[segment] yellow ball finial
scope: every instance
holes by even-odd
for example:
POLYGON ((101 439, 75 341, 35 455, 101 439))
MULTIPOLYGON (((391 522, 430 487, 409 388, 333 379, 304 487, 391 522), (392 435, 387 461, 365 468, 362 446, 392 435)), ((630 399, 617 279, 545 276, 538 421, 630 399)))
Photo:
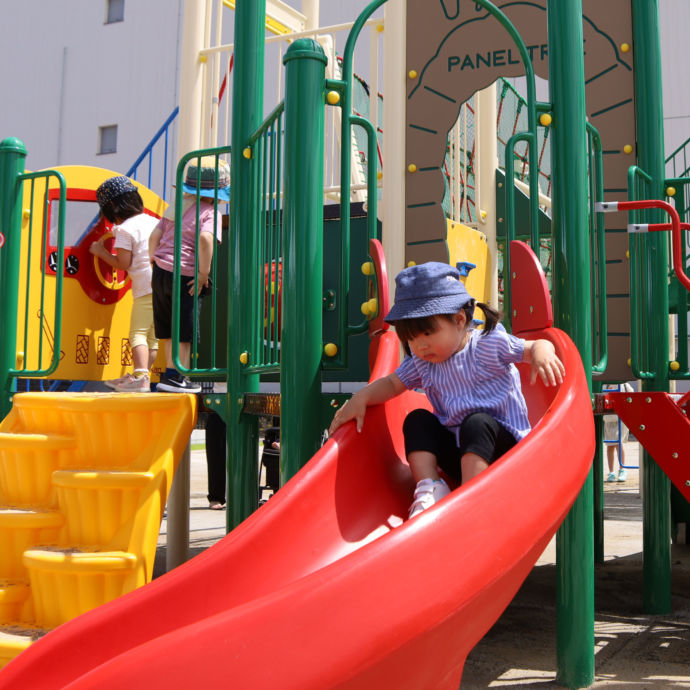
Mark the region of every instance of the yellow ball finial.
POLYGON ((629 250, 626 250, 625 257, 626 255, 626 259, 629 259, 630 258, 630 254, 629 250))
POLYGON ((632 145, 628 144, 626 144, 625 146, 624 144, 623 150, 625 154, 631 154, 633 150, 633 149, 632 145))
POLYGON ((407 267, 411 267, 416 265, 416 262, 414 261, 409 261, 408 260, 407 267))
POLYGON ((245 159, 251 159, 252 155, 252 151, 251 147, 246 147, 243 151, 243 155, 245 159))
POLYGON ((368 308, 369 314, 373 315, 372 316, 376 314, 378 310, 378 302, 377 298, 372 298, 368 300, 368 308))
POLYGON ((631 367, 631 358, 629 358, 631 357, 627 358, 626 362, 628 367, 631 367))
POLYGON ((203 54, 199 56, 199 62, 202 63, 202 64, 207 62, 207 56, 203 54))
POLYGON ((545 127, 550 125, 552 122, 552 118, 551 114, 547 113, 542 113, 540 116, 539 121, 541 125, 545 127))
POLYGON ((671 361, 669 365, 671 370, 674 371, 678 371, 680 367, 680 366, 679 362, 674 360, 675 361, 671 361))
POLYGON ((666 188, 666 195, 670 197, 671 197, 675 196, 676 192, 676 188, 672 186, 670 186, 666 188))
POLYGON ((332 90, 327 93, 326 101, 331 105, 337 105, 340 101, 340 95, 336 90, 332 90))
POLYGON ((369 261, 361 264, 361 271, 363 275, 368 276, 374 275, 375 271, 374 267, 373 262, 369 261))
POLYGON ((630 51, 631 46, 627 43, 625 43, 625 42, 621 44, 620 47, 621 52, 626 53, 630 51))
POLYGON ((412 69, 408 71, 408 77, 411 79, 416 79, 418 75, 417 71, 413 69, 412 69))
POLYGON ((383 172, 380 170, 378 171, 377 172, 377 179, 380 180, 381 180, 383 176, 383 172))
POLYGON ((417 171, 417 167, 416 164, 412 163, 411 162, 408 166, 408 170, 410 173, 414 173, 417 171))
POLYGON ((247 364, 249 360, 249 355, 247 351, 244 351, 240 356, 240 360, 241 364, 247 364))
POLYGON ((384 30, 384 24, 382 23, 380 23, 376 25, 376 30, 378 33, 382 33, 384 30))
POLYGON ((327 343, 324 347, 324 352, 326 356, 330 357, 334 357, 337 353, 338 352, 338 348, 336 344, 334 343, 327 343))

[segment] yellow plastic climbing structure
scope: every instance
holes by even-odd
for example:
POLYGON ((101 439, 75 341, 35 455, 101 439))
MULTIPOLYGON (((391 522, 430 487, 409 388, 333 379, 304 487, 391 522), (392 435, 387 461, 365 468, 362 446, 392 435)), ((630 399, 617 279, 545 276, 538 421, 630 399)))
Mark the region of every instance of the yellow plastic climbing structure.
POLYGON ((0 425, 0 668, 44 633, 74 617, 151 581, 159 528, 173 476, 196 421, 196 398, 191 395, 25 393, 15 395, 11 412, 0 425))

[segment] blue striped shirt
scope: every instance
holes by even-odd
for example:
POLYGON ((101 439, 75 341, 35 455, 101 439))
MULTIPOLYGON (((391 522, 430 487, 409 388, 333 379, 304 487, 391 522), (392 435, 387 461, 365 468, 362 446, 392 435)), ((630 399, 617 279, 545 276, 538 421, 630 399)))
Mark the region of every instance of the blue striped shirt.
POLYGON ((480 330, 472 330, 467 345, 448 359, 439 363, 428 362, 412 355, 405 358, 395 372, 407 389, 423 389, 441 423, 448 427, 458 427, 466 416, 475 412, 486 412, 503 425, 518 441, 525 437, 530 430, 526 403, 522 393, 519 373, 514 363, 521 361, 524 353, 525 340, 510 335, 500 324, 490 333, 484 336, 480 330))

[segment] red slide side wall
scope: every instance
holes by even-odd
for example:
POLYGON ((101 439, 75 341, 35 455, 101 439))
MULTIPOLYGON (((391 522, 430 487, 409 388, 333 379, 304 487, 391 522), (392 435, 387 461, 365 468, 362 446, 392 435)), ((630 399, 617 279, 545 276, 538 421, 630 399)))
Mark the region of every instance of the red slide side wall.
MULTIPOLYGON (((361 435, 351 423, 342 428, 278 494, 224 539, 188 563, 136 591, 65 624, 33 645, 0 672, 0 688, 124 688, 198 687, 205 683, 227 683, 238 688, 377 688, 458 688, 466 655, 505 609, 572 504, 589 470, 594 449, 593 422, 589 392, 577 349, 563 332, 551 328, 519 335, 527 338, 546 337, 553 341, 566 367, 566 380, 557 390, 522 382, 535 428, 528 437, 485 472, 418 517, 394 528, 407 513, 414 486, 402 452, 401 424, 407 411, 426 403, 422 396, 411 392, 369 411, 361 435)), ((372 378, 387 374, 398 362, 398 343, 394 334, 383 333, 372 378)))

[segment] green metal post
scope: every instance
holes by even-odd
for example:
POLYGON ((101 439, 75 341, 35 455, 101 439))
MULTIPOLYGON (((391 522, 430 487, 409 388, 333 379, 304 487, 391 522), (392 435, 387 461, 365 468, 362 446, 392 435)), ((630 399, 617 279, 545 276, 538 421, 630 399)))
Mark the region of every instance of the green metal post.
MULTIPOLYGON (((553 106, 552 140, 554 300, 554 324, 568 332, 578 348, 591 389, 592 330, 591 323, 590 251, 588 212, 586 112, 585 108, 582 0, 548 0, 547 7, 550 93, 553 106)), ((594 632, 593 493, 591 470, 580 493, 557 535, 557 648, 558 682, 570 688, 588 687, 594 681, 594 632)))
POLYGON ((228 302, 228 354, 227 358, 228 380, 227 413, 228 498, 227 525, 229 530, 236 526, 258 507, 258 420, 255 416, 242 414, 244 392, 259 392, 259 375, 245 373, 240 357, 245 350, 243 338, 248 338, 252 325, 252 297, 249 280, 258 243, 258 234, 251 232, 251 208, 259 201, 251 198, 251 161, 242 155, 251 134, 259 127, 263 118, 263 90, 265 19, 266 0, 237 0, 235 14, 235 39, 232 118, 231 197, 231 210, 229 236, 228 269, 230 292, 228 302))
MULTIPOLYGON (((594 521, 594 559, 596 563, 604 563, 604 509, 603 470, 604 446, 603 442, 604 436, 604 423, 603 416, 597 415, 595 418, 595 436, 596 440, 595 453, 593 464, 593 499, 594 521)), ((602 388, 601 384, 595 384, 595 391, 600 393, 602 388)))
POLYGON ((318 449, 321 431, 318 412, 321 393, 323 257, 323 177, 325 105, 324 101, 326 57, 320 45, 314 39, 298 39, 288 49, 283 59, 286 69, 285 119, 286 123, 283 281, 282 286, 281 379, 281 484, 294 475, 304 462, 318 449))
MULTIPOLYGON (((664 186, 665 172, 660 38, 659 33, 658 0, 632 0, 636 121, 638 165, 651 176, 652 199, 665 199, 664 186)), ((644 496, 643 529, 643 606, 646 614, 667 614, 671 611, 670 481, 646 451, 643 463, 644 496)), ((642 241, 641 260, 648 284, 642 286, 641 309, 647 320, 647 332, 651 346, 643 368, 654 373, 653 378, 643 381, 643 390, 669 391, 668 366, 668 311, 667 264, 668 250, 666 233, 650 233, 642 241)), ((660 212, 652 212, 648 218, 648 222, 664 222, 660 212)))
POLYGON ((4 237, 4 244, 0 249, 0 311, 3 321, 3 332, 0 338, 0 420, 4 418, 11 409, 11 390, 12 378, 8 372, 16 368, 16 352, 18 291, 21 237, 21 216, 22 212, 21 183, 19 177, 23 172, 27 152, 23 142, 16 138, 8 138, 0 142, 0 231, 4 237))

